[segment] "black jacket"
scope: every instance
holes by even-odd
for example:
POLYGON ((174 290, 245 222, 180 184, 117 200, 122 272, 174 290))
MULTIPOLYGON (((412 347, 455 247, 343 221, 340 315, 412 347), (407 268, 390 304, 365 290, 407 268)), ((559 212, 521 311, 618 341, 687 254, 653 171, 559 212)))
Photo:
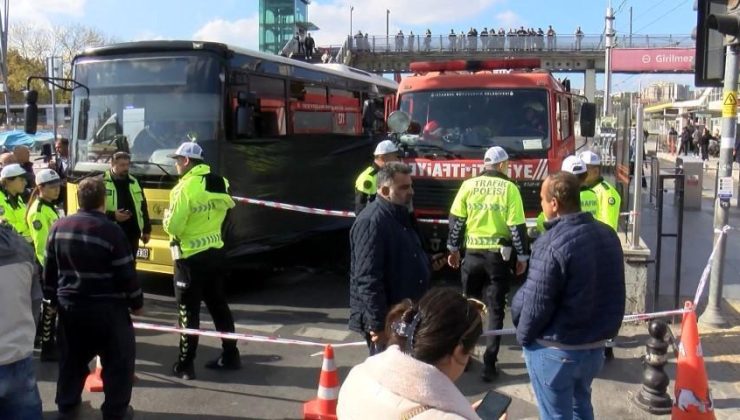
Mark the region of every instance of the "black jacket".
POLYGON ((406 207, 394 204, 379 196, 359 214, 350 231, 351 251, 350 295, 350 311, 349 328, 360 333, 383 330, 387 313, 392 306, 406 298, 418 300, 429 287, 431 268, 430 258, 423 249, 421 239, 412 225, 411 215, 406 207))

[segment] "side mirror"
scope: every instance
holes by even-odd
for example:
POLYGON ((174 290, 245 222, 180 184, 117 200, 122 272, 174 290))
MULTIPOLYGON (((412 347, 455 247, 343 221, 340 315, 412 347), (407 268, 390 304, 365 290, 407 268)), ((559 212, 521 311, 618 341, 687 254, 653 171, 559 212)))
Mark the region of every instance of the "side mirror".
POLYGON ((585 137, 595 137, 596 113, 596 105, 593 103, 585 102, 581 105, 580 116, 580 125, 581 135, 585 137))
POLYGON ((397 134, 404 133, 407 131, 411 123, 411 118, 408 114, 403 111, 393 111, 388 117, 387 122, 388 126, 392 132, 397 134))
POLYGON ((43 158, 43 161, 46 163, 50 162, 53 155, 52 146, 51 144, 47 143, 42 145, 41 153, 40 153, 43 158))
POLYGON ((78 123, 77 136, 77 140, 86 140, 87 133, 88 129, 88 119, 90 106, 90 102, 88 98, 85 98, 80 101, 80 108, 78 112, 78 117, 77 119, 78 123))
POLYGON ((24 91, 25 103, 24 110, 24 114, 25 132, 28 134, 36 134, 37 130, 38 114, 38 108, 37 104, 38 96, 38 92, 34 90, 24 91))
POLYGON ((235 133, 237 138, 250 138, 254 136, 254 112, 252 103, 256 103, 256 96, 252 93, 238 92, 237 97, 237 105, 235 113, 235 133))

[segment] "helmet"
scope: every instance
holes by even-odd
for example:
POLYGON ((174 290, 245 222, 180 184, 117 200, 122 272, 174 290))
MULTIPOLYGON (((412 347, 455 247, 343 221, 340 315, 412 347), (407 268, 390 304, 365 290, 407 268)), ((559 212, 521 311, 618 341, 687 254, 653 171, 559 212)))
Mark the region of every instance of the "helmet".
POLYGON ((51 183, 57 183, 61 180, 59 176, 53 169, 41 169, 35 176, 35 181, 37 185, 41 185, 51 183))

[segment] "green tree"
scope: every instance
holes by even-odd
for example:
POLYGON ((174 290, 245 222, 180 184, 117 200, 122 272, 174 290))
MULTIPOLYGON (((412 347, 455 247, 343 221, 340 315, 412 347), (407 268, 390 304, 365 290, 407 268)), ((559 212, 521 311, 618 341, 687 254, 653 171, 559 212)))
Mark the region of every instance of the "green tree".
MULTIPOLYGON (((8 54, 8 90, 10 93, 11 103, 15 104, 24 103, 23 92, 26 88, 28 76, 42 76, 46 74, 45 64, 41 59, 24 58, 17 49, 9 49, 8 54)), ((41 82, 37 82, 31 87, 39 92, 39 103, 46 103, 50 102, 50 91, 41 82)))

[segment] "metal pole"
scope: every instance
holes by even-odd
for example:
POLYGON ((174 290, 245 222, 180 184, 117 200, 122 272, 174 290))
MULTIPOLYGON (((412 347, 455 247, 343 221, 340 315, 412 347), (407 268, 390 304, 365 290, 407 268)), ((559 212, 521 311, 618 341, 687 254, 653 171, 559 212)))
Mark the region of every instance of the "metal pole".
POLYGON ((676 233, 675 255, 674 262, 674 274, 675 278, 674 283, 674 308, 679 308, 680 302, 681 267, 682 253, 683 221, 685 197, 685 186, 686 176, 684 172, 681 177, 674 180, 674 184, 677 186, 676 193, 678 196, 678 213, 676 233))
MULTIPOLYGON (((52 84, 51 87, 52 115, 53 133, 55 140, 57 137, 57 107, 55 91, 56 91, 56 86, 52 84)), ((49 60, 50 68, 50 72, 53 77, 57 77, 56 66, 56 57, 52 56, 49 60)))
MULTIPOLYGON (((652 310, 655 311, 659 310, 659 302, 662 261, 662 250, 663 228, 663 212, 664 177, 659 176, 657 181, 659 190, 656 196, 657 218, 656 241, 655 287, 654 288, 653 305, 652 310)), ((635 179, 635 187, 637 190, 637 182, 635 179)))
POLYGON ((8 84, 7 44, 8 36, 9 5, 10 1, 8 0, 3 0, 3 7, 0 17, 0 72, 4 86, 4 103, 6 114, 6 124, 9 128, 11 119, 10 108, 10 90, 8 84))
POLYGON ((351 38, 353 35, 353 14, 354 6, 351 6, 350 9, 350 29, 349 34, 351 38))
POLYGON ((629 47, 632 48, 632 31, 633 13, 632 15, 633 10, 632 6, 630 6, 629 21, 629 47))
POLYGON ((390 11, 391 10, 387 9, 386 14, 386 48, 387 52, 390 51, 389 46, 389 19, 390 11))
POLYGON ((640 102, 637 107, 637 115, 634 151, 635 155, 634 178, 633 203, 632 214, 633 219, 632 230, 632 249, 636 249, 640 248, 640 217, 642 198, 642 187, 643 163, 643 122, 643 109, 644 105, 640 102))
MULTIPOLYGON (((731 106, 723 106, 722 115, 722 132, 718 174, 720 178, 728 178, 732 181, 732 173, 733 151, 736 133, 737 113, 738 57, 738 45, 728 45, 726 49, 726 61, 723 92, 723 104, 731 102, 731 106)), ((712 263, 710 278, 708 304, 706 310, 700 319, 702 324, 718 328, 726 328, 728 324, 722 312, 721 307, 723 288, 723 268, 725 256, 725 239, 719 245, 712 263)), ((718 196, 715 200, 714 229, 714 243, 716 243, 719 233, 716 233, 727 224, 730 204, 730 197, 722 197, 718 196)))
POLYGON ((606 11, 606 25, 605 60, 605 78, 604 97, 603 116, 605 117, 611 114, 611 101, 610 97, 611 93, 612 76, 611 72, 612 48, 614 45, 614 33, 613 29, 614 19, 614 14, 610 3, 606 11))

